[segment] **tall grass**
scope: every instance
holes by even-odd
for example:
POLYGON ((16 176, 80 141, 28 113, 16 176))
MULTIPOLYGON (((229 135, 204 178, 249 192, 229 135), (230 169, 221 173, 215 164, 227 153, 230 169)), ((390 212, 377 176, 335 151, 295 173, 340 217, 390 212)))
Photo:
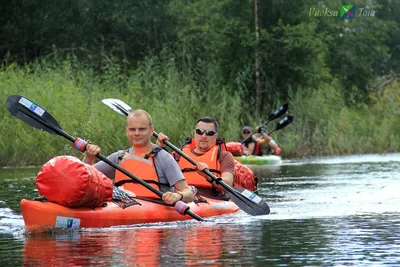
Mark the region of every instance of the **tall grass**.
POLYGON ((380 92, 375 92, 370 95, 371 105, 361 104, 350 107, 345 106, 343 95, 338 87, 333 84, 327 84, 314 91, 300 91, 291 97, 292 112, 296 115, 296 124, 279 139, 288 155, 294 156, 348 154, 379 153, 395 152, 400 150, 400 85, 394 81, 391 86, 380 92))
POLYGON ((145 109, 152 115, 156 130, 166 133, 175 144, 180 144, 185 136, 192 135, 195 121, 201 116, 214 116, 222 125, 226 122, 227 127, 221 126, 221 135, 229 134, 229 127, 239 128, 240 100, 237 94, 227 94, 225 90, 232 90, 221 85, 216 71, 208 70, 214 66, 205 64, 198 69, 205 69, 201 88, 196 77, 182 76, 173 57, 149 57, 134 71, 126 75, 121 74, 119 66, 111 62, 103 74, 95 74, 92 70, 78 64, 73 58, 60 62, 41 62, 24 66, 11 65, 2 67, 0 71, 0 87, 2 115, 0 165, 40 165, 56 155, 69 154, 80 156, 72 147, 71 143, 62 137, 40 131, 16 119, 6 110, 5 100, 9 95, 16 94, 22 95, 43 107, 57 120, 66 132, 76 137, 80 137, 99 145, 104 155, 129 146, 125 134, 125 119, 100 102, 104 98, 119 98, 135 108, 145 109))
MULTIPOLYGON (((76 137, 80 137, 100 146, 104 155, 129 146, 125 134, 125 119, 100 102, 104 98, 118 98, 135 108, 145 109, 152 115, 156 131, 166 133, 174 144, 181 144, 185 137, 193 134, 194 124, 199 117, 208 115, 216 118, 220 124, 220 134, 229 141, 236 140, 244 121, 249 121, 250 111, 247 103, 241 98, 244 89, 237 80, 230 83, 222 81, 219 70, 211 63, 200 61, 182 61, 167 51, 158 56, 150 56, 138 65, 136 69, 129 72, 123 72, 118 64, 111 63, 99 74, 79 63, 73 57, 62 61, 45 61, 23 66, 13 64, 0 67, 0 78, 1 114, 0 165, 5 166, 40 165, 56 155, 70 154, 81 157, 80 153, 73 149, 70 142, 62 137, 37 130, 15 118, 6 110, 5 101, 8 96, 14 94, 22 95, 45 108, 60 124, 66 132, 76 137)), ((346 106, 341 88, 334 83, 321 85, 319 89, 304 89, 290 94, 290 112, 295 115, 295 121, 284 130, 277 132, 273 136, 284 150, 284 157, 315 155, 367 153, 380 153, 400 151, 400 85, 394 82, 384 90, 370 95, 371 105, 346 106)), ((253 119, 254 126, 268 119, 263 117, 253 119)), ((250 78, 242 76, 242 80, 250 78)))

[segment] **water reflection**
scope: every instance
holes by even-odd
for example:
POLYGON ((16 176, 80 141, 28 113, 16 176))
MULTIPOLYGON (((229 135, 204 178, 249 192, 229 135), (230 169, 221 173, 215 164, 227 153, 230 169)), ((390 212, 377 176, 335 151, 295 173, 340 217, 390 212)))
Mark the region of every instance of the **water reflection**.
POLYGON ((203 266, 239 265, 252 262, 252 253, 255 249, 254 245, 259 243, 254 236, 249 236, 242 231, 238 231, 237 227, 225 227, 221 225, 201 225, 193 227, 154 228, 150 227, 127 229, 110 229, 103 231, 97 230, 76 232, 64 234, 31 235, 27 236, 23 253, 23 261, 25 266, 183 266, 203 266))
MULTIPOLYGON (((383 265, 396 266, 400 258, 400 220, 397 213, 381 215, 337 217, 326 219, 263 220, 253 219, 246 222, 215 223, 197 226, 174 224, 161 226, 120 229, 116 228, 47 235, 32 235, 24 237, 23 266, 336 266, 353 265, 360 266, 383 265)), ((18 249, 18 244, 13 247, 18 249)))
POLYGON ((30 199, 38 195, 35 183, 35 179, 38 172, 40 168, 0 168, 0 199, 3 199, 0 202, 0 207, 11 208, 15 213, 20 214, 20 208, 19 203, 21 199, 26 198, 30 199))
POLYGON ((400 261, 400 167, 400 153, 386 157, 381 155, 354 157, 319 158, 285 162, 277 168, 256 167, 255 171, 260 180, 260 194, 270 205, 272 214, 267 216, 250 216, 242 212, 229 216, 213 218, 205 223, 170 223, 143 225, 122 228, 90 229, 67 233, 31 235, 22 235, 23 221, 19 211, 20 198, 31 198, 37 195, 34 179, 38 170, 30 169, 0 170, 0 247, 2 251, 1 266, 273 266, 398 266, 400 261))
POLYGON ((332 159, 321 158, 312 160, 313 164, 283 164, 278 172, 274 172, 274 176, 270 176, 266 173, 260 183, 260 194, 270 202, 273 219, 310 218, 318 218, 375 213, 381 214, 387 212, 400 212, 400 194, 396 193, 400 190, 399 180, 400 176, 400 153, 395 156, 361 156, 360 159, 356 157, 339 157, 332 159), (328 160, 336 163, 328 164, 328 160))

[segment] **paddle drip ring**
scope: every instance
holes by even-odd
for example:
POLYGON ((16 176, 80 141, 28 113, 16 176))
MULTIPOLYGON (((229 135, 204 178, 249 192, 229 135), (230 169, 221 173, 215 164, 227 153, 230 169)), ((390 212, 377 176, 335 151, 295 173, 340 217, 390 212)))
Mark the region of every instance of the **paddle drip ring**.
POLYGON ((87 143, 86 141, 80 138, 78 138, 74 141, 73 146, 74 148, 81 152, 85 152, 87 143))
POLYGON ((183 215, 187 214, 188 210, 190 209, 189 205, 185 203, 182 201, 177 201, 175 204, 175 208, 179 213, 183 215))

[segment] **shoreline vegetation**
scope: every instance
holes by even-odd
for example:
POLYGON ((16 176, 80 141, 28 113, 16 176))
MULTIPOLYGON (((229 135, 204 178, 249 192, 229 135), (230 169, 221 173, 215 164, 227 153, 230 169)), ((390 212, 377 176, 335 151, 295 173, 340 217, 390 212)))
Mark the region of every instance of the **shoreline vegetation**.
MULTIPOLYGON (((246 1, 228 0, 218 1, 202 0, 190 1, 174 0, 150 2, 146 0, 46 1, 24 0, 18 5, 4 3, 0 26, 0 105, 2 109, 0 135, 0 166, 41 165, 55 156, 68 154, 83 157, 60 137, 33 128, 16 119, 6 110, 5 103, 7 96, 14 94, 22 95, 46 109, 62 126, 66 132, 99 145, 103 155, 128 146, 125 130, 125 120, 100 101, 105 98, 118 98, 136 109, 144 109, 152 115, 156 131, 167 134, 173 144, 179 146, 187 136, 192 135, 195 121, 202 116, 214 116, 221 125, 219 132, 228 142, 238 140, 243 126, 248 125, 254 128, 266 121, 271 111, 285 103, 290 103, 288 112, 295 120, 285 129, 274 132, 272 136, 282 149, 284 159, 326 155, 339 155, 400 152, 400 1, 378 0, 365 1, 355 0, 349 5, 343 5, 342 1, 315 0, 293 1, 246 1)), ((267 130, 271 131, 278 121, 268 124, 267 130)))
MULTIPOLYGON (((200 117, 207 115, 215 117, 220 122, 220 134, 228 141, 238 140, 240 131, 243 125, 257 126, 267 120, 270 110, 257 118, 253 118, 248 106, 240 100, 242 92, 238 89, 234 94, 229 86, 220 86, 222 82, 213 71, 206 71, 201 88, 193 75, 179 71, 173 56, 149 56, 133 71, 128 73, 121 71, 121 66, 116 63, 110 63, 104 73, 97 73, 91 68, 79 63, 73 57, 60 61, 42 61, 21 66, 15 63, 2 66, 0 70, 0 91, 2 102, 0 166, 20 166, 29 165, 40 166, 48 160, 58 155, 71 155, 82 157, 80 153, 74 150, 69 142, 65 142, 61 137, 35 129, 16 119, 6 110, 5 100, 9 95, 16 94, 22 95, 46 109, 60 124, 65 131, 99 145, 102 149, 102 154, 107 156, 110 152, 128 147, 124 129, 126 121, 100 101, 105 98, 118 98, 135 108, 144 109, 152 115, 156 131, 166 133, 173 144, 180 145, 186 136, 191 135, 195 121, 200 117)), ((360 104, 348 105, 340 86, 334 80, 311 90, 299 90, 295 93, 289 93, 289 112, 295 116, 294 122, 285 129, 273 133, 273 137, 283 149, 283 159, 323 155, 365 154, 374 153, 382 154, 400 151, 400 86, 397 80, 392 81, 384 90, 370 94, 368 104, 360 104)), ((272 131, 279 119, 270 123, 267 128, 272 131)), ((284 103, 273 103, 276 108, 284 103)))

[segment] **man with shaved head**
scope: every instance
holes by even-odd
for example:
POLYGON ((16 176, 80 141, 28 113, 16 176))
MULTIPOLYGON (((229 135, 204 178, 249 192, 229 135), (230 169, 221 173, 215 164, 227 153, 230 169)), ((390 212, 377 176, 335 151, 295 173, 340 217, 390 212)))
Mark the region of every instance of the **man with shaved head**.
MULTIPOLYGON (((162 200, 168 204, 172 204, 180 200, 187 203, 192 201, 194 197, 178 165, 172 156, 166 151, 151 142, 150 139, 154 132, 154 128, 150 114, 143 110, 134 110, 127 116, 126 123, 126 134, 131 145, 130 149, 117 151, 108 156, 108 159, 116 163, 129 172, 148 183, 155 188, 163 192, 162 200)), ((153 198, 158 199, 158 196, 133 180, 102 161, 98 161, 94 166, 117 184, 122 184, 123 189, 132 192, 138 197, 153 198)), ((83 162, 93 164, 95 157, 102 150, 96 145, 88 144, 83 162)))

